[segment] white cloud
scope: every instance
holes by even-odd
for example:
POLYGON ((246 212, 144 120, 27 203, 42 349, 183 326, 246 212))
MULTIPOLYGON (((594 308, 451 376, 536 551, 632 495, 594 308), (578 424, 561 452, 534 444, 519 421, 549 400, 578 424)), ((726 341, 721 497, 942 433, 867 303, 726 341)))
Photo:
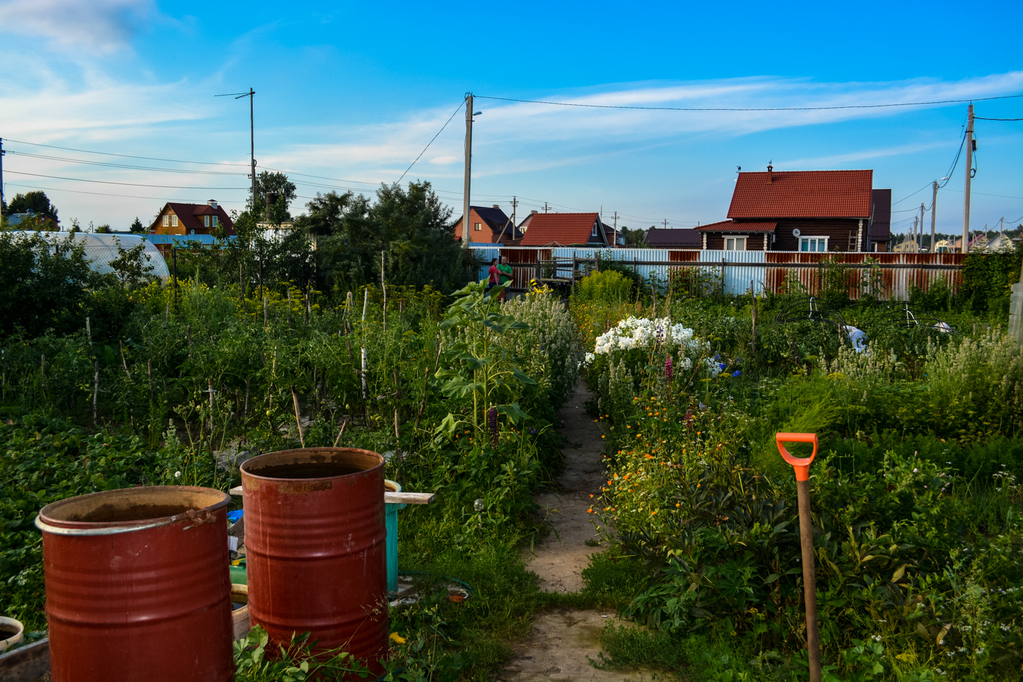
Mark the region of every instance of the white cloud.
POLYGON ((95 53, 110 53, 129 46, 131 40, 141 25, 155 13, 155 3, 151 0, 8 0, 0 4, 0 31, 47 39, 54 47, 62 49, 83 49, 95 53))

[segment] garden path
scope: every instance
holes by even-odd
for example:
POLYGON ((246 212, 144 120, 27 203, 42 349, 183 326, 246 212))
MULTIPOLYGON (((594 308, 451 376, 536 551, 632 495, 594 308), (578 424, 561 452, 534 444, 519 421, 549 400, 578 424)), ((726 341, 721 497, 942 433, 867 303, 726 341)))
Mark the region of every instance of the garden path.
MULTIPOLYGON (((526 560, 531 570, 538 575, 543 590, 562 593, 577 592, 583 589, 582 570, 588 565, 590 555, 600 551, 600 537, 593 524, 594 516, 588 513, 592 495, 598 496, 605 475, 602 460, 603 445, 599 428, 586 413, 584 404, 593 396, 581 379, 574 394, 560 412, 565 440, 565 469, 557 481, 560 491, 538 495, 536 501, 545 514, 552 531, 544 542, 527 553, 526 560)), ((580 682, 640 681, 653 679, 649 673, 634 671, 602 671, 593 667, 589 660, 598 660, 600 630, 609 623, 618 621, 615 613, 590 610, 556 609, 539 615, 534 623, 531 637, 515 646, 515 653, 498 678, 509 682, 527 682, 545 680, 580 682)))

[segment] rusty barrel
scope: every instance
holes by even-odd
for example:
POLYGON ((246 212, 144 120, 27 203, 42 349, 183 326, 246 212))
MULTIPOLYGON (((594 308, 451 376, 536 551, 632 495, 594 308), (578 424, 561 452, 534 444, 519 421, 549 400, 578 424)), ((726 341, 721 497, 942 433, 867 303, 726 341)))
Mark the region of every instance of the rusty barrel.
POLYGON ((230 498, 225 492, 199 487, 169 486, 132 488, 89 494, 52 503, 41 510, 35 523, 43 532, 43 558, 52 681, 57 682, 103 681, 192 682, 230 681, 234 674, 226 512, 230 498))
POLYGON ((388 634, 384 490, 384 460, 378 453, 351 448, 307 448, 265 454, 246 461, 241 468, 243 490, 250 621, 265 628, 274 642, 287 645, 295 634, 309 633, 317 653, 342 650, 351 653, 377 674, 384 672, 379 660, 387 654, 388 634))

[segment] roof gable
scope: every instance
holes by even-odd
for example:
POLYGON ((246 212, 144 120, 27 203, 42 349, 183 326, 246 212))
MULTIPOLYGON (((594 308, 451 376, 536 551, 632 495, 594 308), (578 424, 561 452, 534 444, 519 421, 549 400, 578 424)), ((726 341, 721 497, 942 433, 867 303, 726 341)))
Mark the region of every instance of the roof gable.
POLYGON ((475 212, 480 219, 487 224, 495 236, 507 235, 509 239, 520 239, 523 235, 504 212, 504 211, 497 207, 491 208, 471 206, 471 210, 475 212))
POLYGON ((854 170, 850 171, 814 171, 744 172, 739 174, 727 217, 732 219, 807 218, 870 218, 872 203, 872 170, 854 170))
MULTIPOLYGON (((599 213, 537 213, 532 215, 526 232, 520 245, 527 246, 540 246, 556 243, 563 245, 586 244, 590 241, 594 225, 599 223, 599 213)), ((602 229, 598 228, 598 233, 602 242, 606 244, 606 239, 602 229)))
POLYGON ((159 227, 160 217, 169 209, 177 216, 180 223, 186 232, 205 233, 213 229, 213 226, 205 227, 202 216, 218 216, 218 228, 223 228, 228 234, 233 234, 233 222, 223 207, 218 204, 215 208, 207 204, 199 204, 168 202, 157 217, 150 229, 151 232, 159 227))

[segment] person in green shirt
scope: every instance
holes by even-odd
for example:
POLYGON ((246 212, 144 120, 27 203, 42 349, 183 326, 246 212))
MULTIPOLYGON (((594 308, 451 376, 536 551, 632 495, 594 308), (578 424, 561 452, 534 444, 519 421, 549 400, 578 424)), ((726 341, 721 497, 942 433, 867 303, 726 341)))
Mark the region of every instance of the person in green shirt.
MULTIPOLYGON (((507 285, 511 283, 513 279, 513 268, 508 264, 508 260, 507 256, 502 256, 498 270, 500 284, 507 285)), ((507 297, 507 288, 500 293, 500 299, 503 300, 507 297)))

